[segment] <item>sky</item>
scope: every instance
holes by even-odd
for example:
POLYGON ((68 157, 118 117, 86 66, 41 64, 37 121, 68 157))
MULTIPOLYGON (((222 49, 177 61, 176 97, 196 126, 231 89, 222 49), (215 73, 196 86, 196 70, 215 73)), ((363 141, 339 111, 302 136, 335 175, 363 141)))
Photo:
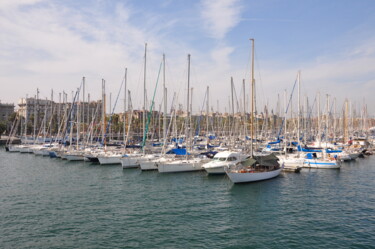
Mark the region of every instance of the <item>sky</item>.
MULTIPOLYGON (((323 112, 329 95, 330 111, 336 98, 336 112, 341 113, 345 99, 349 100, 353 108, 358 114, 366 103, 370 117, 375 114, 375 0, 266 0, 262 1, 248 0, 120 0, 0 0, 0 102, 17 104, 20 98, 35 96, 38 88, 40 98, 51 98, 51 90, 55 101, 63 91, 69 94, 69 100, 85 76, 86 94, 90 92, 91 100, 99 99, 101 95, 101 80, 105 79, 107 98, 112 94, 111 102, 114 107, 117 97, 116 112, 123 110, 123 88, 120 89, 127 67, 127 86, 130 91, 134 108, 142 108, 145 42, 147 45, 146 87, 149 102, 156 88, 155 109, 159 109, 162 102, 163 75, 158 76, 164 53, 166 57, 165 82, 167 88, 169 110, 174 94, 177 103, 186 104, 188 69, 188 54, 191 55, 190 85, 193 89, 193 112, 204 110, 206 90, 209 86, 209 100, 212 110, 228 111, 231 100, 231 77, 233 77, 235 98, 235 108, 243 108, 243 80, 245 80, 245 97, 250 95, 251 59, 251 38, 255 39, 255 65, 256 99, 257 109, 261 111, 265 105, 276 111, 278 102, 284 102, 284 92, 290 95, 299 70, 301 74, 301 103, 307 98, 311 106, 319 95, 323 112)), ((293 95, 294 110, 297 102, 297 90, 293 95)), ((251 108, 246 97, 246 110, 251 108)))

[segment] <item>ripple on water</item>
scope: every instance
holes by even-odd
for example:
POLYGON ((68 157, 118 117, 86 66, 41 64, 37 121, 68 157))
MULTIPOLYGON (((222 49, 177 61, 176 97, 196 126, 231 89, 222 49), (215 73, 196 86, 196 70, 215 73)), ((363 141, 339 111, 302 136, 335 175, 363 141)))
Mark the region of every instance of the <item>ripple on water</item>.
POLYGON ((155 172, 142 172, 138 169, 122 170, 120 166, 103 166, 80 162, 72 163, 60 160, 0 151, 0 211, 1 230, 0 243, 3 248, 177 248, 348 248, 356 247, 369 248, 374 245, 375 223, 375 195, 374 190, 375 158, 369 158, 350 164, 344 164, 341 170, 304 170, 299 174, 283 174, 279 177, 268 181, 233 186, 226 176, 208 176, 203 172, 196 172, 176 174, 159 174, 155 172))

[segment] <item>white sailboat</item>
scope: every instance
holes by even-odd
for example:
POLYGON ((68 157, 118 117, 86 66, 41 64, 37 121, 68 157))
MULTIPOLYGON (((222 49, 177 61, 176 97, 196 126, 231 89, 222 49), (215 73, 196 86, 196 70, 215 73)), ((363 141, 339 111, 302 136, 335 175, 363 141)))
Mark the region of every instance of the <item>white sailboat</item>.
POLYGON ((255 84, 254 75, 254 39, 250 39, 252 42, 252 71, 251 86, 252 90, 251 107, 251 145, 250 149, 251 153, 251 157, 243 163, 238 165, 224 168, 227 175, 233 183, 242 183, 251 182, 269 179, 276 177, 279 175, 282 169, 277 161, 277 157, 272 154, 267 156, 259 156, 257 157, 253 155, 253 148, 254 126, 254 82, 255 84))
MULTIPOLYGON (((199 171, 203 170, 202 166, 208 159, 194 157, 190 157, 186 151, 186 155, 184 159, 159 163, 158 166, 158 172, 161 173, 186 172, 193 171, 199 171)), ((190 101, 190 54, 188 54, 188 68, 187 91, 187 105, 186 110, 187 116, 185 120, 185 128, 186 148, 187 152, 191 148, 190 143, 191 136, 190 121, 191 110, 190 101)))

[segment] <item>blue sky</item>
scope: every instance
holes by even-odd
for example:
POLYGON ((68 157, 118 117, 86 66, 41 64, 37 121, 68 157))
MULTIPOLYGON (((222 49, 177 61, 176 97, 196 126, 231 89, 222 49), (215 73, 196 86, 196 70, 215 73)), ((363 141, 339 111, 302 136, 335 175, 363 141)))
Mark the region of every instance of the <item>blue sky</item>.
MULTIPOLYGON (((2 102, 16 102, 27 94, 33 97, 38 87, 43 98, 49 97, 52 88, 57 99, 57 93, 64 91, 69 93, 78 87, 83 75, 87 80, 87 89, 94 99, 100 96, 102 77, 107 81, 107 93, 117 94, 123 76, 124 68, 128 67, 129 87, 132 92, 133 105, 139 108, 142 104, 144 42, 148 42, 147 86, 149 96, 153 92, 162 55, 167 54, 167 85, 170 103, 175 91, 180 103, 185 103, 187 64, 187 53, 192 57, 191 85, 194 89, 194 112, 200 111, 204 97, 206 86, 210 86, 211 105, 216 111, 218 99, 220 110, 229 109, 230 77, 233 76, 239 102, 241 97, 242 79, 246 79, 246 94, 249 94, 250 60, 250 38, 256 38, 256 61, 257 103, 260 110, 267 102, 274 110, 278 93, 282 95, 285 89, 290 92, 298 71, 301 70, 302 96, 308 96, 312 102, 318 90, 323 97, 327 94, 337 99, 338 110, 347 97, 358 110, 365 99, 371 116, 375 114, 375 15, 375 0, 328 0, 283 0, 247 1, 243 0, 191 1, 174 0, 156 1, 126 1, 94 0, 90 1, 2 0, 0 4, 0 80, 2 88, 0 98, 2 102)), ((161 103, 161 87, 155 103, 161 103)), ((322 106, 325 100, 322 96, 322 106)))

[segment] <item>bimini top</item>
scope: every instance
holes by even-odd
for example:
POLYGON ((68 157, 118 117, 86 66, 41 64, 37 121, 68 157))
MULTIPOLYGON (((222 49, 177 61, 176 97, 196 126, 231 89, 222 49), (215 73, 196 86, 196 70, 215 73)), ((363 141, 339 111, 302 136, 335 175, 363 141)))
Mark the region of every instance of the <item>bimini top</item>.
POLYGON ((253 158, 249 158, 243 162, 242 163, 243 166, 251 166, 257 163, 263 166, 271 167, 279 165, 278 160, 279 160, 272 152, 270 155, 262 156, 254 156, 253 158))

